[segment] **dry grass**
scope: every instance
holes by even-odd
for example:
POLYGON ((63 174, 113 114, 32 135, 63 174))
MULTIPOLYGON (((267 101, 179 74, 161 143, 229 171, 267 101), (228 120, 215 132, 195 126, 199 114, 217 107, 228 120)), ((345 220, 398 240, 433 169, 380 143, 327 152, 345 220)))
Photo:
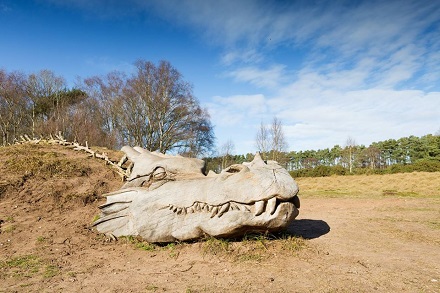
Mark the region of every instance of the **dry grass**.
POLYGON ((411 173, 390 174, 382 175, 360 175, 346 176, 314 177, 303 177, 295 179, 300 187, 300 195, 303 197, 321 196, 326 197, 370 197, 393 196, 422 197, 440 197, 440 172, 415 172, 411 173))
POLYGON ((277 235, 279 236, 260 234, 252 234, 250 235, 246 235, 241 239, 234 241, 209 237, 200 242, 203 256, 216 256, 224 259, 228 259, 234 262, 260 262, 271 259, 278 255, 281 257, 297 256, 299 252, 308 248, 308 244, 306 240, 302 238, 289 235, 277 235))
POLYGON ((46 179, 51 177, 66 178, 77 176, 88 176, 91 170, 84 161, 77 160, 75 161, 70 158, 66 155, 55 151, 49 151, 42 146, 38 145, 19 145, 1 149, 0 156, 4 156, 8 155, 9 158, 4 161, 4 172, 9 173, 17 173, 22 174, 25 176, 35 176, 46 179))

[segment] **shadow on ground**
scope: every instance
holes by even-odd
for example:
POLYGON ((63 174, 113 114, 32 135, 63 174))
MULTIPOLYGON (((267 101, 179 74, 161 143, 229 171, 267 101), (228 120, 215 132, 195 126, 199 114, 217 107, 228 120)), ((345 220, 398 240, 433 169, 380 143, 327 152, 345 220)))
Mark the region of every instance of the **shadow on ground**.
POLYGON ((330 226, 326 222, 322 220, 303 219, 299 219, 293 221, 287 228, 287 232, 292 235, 304 238, 305 239, 314 239, 326 234, 330 231, 330 226))

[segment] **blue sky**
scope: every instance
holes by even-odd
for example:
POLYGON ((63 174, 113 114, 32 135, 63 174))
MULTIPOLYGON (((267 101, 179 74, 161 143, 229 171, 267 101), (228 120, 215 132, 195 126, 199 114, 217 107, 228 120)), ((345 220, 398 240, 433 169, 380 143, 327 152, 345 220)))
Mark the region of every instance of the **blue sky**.
POLYGON ((47 68, 64 77, 72 87, 77 77, 83 78, 106 74, 116 69, 130 74, 133 69, 133 62, 140 59, 156 62, 160 60, 170 61, 194 87, 194 93, 204 107, 208 108, 215 130, 218 148, 230 139, 234 144, 236 154, 256 152, 255 137, 261 122, 269 125, 274 115, 282 121, 290 150, 323 149, 337 144, 344 146, 349 136, 359 144, 368 145, 372 142, 413 135, 419 136, 440 131, 440 0, 358 1, 257 1, 250 0, 186 1, 171 0, 157 1, 128 0, 124 1, 84 0, 0 0, 0 67, 8 71, 17 70, 32 73, 47 68))

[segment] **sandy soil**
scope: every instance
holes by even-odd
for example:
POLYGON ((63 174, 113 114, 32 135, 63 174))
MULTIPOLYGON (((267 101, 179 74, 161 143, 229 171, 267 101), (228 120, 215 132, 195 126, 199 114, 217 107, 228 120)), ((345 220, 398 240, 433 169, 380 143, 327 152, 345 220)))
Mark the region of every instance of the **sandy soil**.
MULTIPOLYGON (((73 177, 48 177, 4 173, 8 166, 0 166, 0 215, 0 292, 375 292, 440 292, 440 197, 434 196, 421 198, 391 196, 330 198, 321 196, 303 197, 299 216, 288 229, 288 234, 301 238, 270 239, 260 238, 216 242, 211 239, 190 243, 180 243, 151 247, 135 239, 123 239, 110 241, 89 227, 98 211, 97 205, 105 201, 99 195, 118 188, 122 184, 118 176, 100 161, 89 158, 83 154, 51 147, 38 148, 39 152, 55 152, 64 158, 86 165, 87 174, 73 177)), ((2 162, 21 155, 2 152, 2 162)))

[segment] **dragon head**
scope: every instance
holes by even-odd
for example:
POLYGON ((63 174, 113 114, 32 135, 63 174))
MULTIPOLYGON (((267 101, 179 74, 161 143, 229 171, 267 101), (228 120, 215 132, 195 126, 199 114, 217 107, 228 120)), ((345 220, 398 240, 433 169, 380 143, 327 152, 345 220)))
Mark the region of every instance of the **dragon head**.
POLYGON ((150 152, 141 148, 124 147, 123 150, 134 164, 132 172, 122 189, 107 195, 107 202, 100 207, 103 216, 94 223, 100 233, 110 233, 115 236, 138 235, 150 242, 166 242, 195 239, 207 235, 219 237, 232 237, 241 235, 251 231, 276 231, 284 228, 299 214, 298 186, 288 172, 275 161, 263 161, 258 153, 252 162, 232 165, 218 174, 211 172, 207 175, 204 174, 204 160, 166 155, 150 152))

